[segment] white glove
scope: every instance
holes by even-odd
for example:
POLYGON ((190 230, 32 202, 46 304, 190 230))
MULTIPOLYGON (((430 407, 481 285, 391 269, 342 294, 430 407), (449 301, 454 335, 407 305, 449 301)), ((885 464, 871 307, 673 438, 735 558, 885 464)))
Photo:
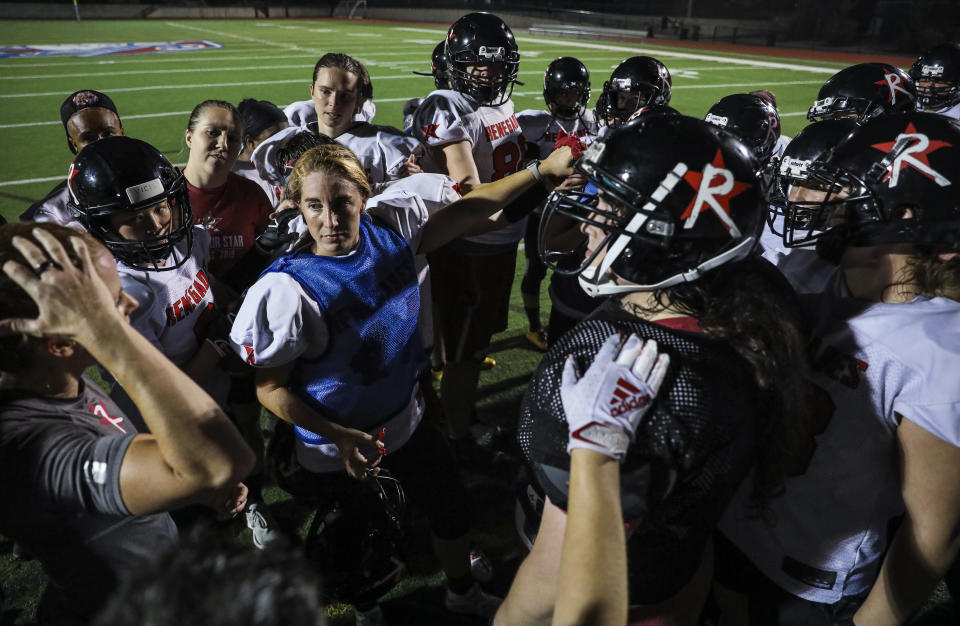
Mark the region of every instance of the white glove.
POLYGON ((637 427, 656 396, 669 365, 669 357, 666 353, 658 354, 656 341, 652 340, 643 341, 633 333, 623 344, 621 335, 615 334, 606 340, 584 375, 579 377, 572 357, 568 356, 563 371, 561 386, 561 398, 569 427, 568 453, 575 448, 586 448, 609 456, 622 462, 630 444, 634 440, 637 427))

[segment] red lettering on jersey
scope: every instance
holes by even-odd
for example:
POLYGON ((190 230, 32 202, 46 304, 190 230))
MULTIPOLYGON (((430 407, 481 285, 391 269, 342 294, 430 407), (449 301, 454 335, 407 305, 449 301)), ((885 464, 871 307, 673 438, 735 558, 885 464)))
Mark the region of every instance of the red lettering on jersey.
POLYGON ((165 312, 167 319, 166 324, 168 327, 176 324, 177 320, 172 307, 167 307, 165 312))
POLYGON ((197 277, 206 288, 209 289, 210 285, 210 282, 203 269, 200 269, 197 274, 197 277))
POLYGON ((429 124, 426 126, 422 127, 425 139, 429 139, 431 138, 438 139, 437 130, 440 124, 429 124))
POLYGON ((203 284, 199 280, 195 280, 193 284, 193 288, 199 295, 202 299, 208 291, 208 287, 203 284))
POLYGON ((188 295, 184 295, 180 301, 182 305, 184 312, 184 316, 189 315, 196 307, 196 306, 188 295))
POLYGON ((171 326, 176 323, 183 319, 183 313, 182 300, 177 300, 173 305, 172 309, 174 320, 173 324, 170 324, 171 326))
POLYGON ((199 304, 202 298, 192 286, 187 289, 186 294, 191 299, 194 304, 199 304))

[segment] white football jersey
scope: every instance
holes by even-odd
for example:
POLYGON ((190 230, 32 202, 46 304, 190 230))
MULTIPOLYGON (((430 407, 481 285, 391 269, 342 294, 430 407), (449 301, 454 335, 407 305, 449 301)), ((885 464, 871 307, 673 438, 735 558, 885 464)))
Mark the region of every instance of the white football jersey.
POLYGON ((69 192, 65 181, 50 191, 44 199, 28 208, 20 217, 20 221, 32 221, 40 223, 47 222, 54 223, 84 231, 83 226, 76 219, 67 205, 70 200, 69 192))
POLYGON ((258 184, 262 189, 271 202, 273 207, 278 206, 282 193, 282 187, 275 186, 263 178, 251 155, 250 161, 242 160, 238 160, 232 170, 235 174, 248 179, 258 184))
POLYGON ((587 144, 591 143, 596 136, 598 128, 593 110, 583 109, 578 117, 571 119, 557 118, 548 111, 544 110, 529 109, 519 112, 517 116, 529 153, 532 145, 537 145, 539 158, 546 158, 553 150, 558 139, 562 136, 576 136, 587 144))
MULTIPOLYGON (((785 493, 769 503, 773 526, 752 517, 748 499, 750 477, 744 484, 719 525, 723 533, 737 545, 764 574, 788 592, 811 601, 826 603, 865 593, 873 585, 888 542, 887 524, 904 511, 900 488, 896 434, 901 415, 949 444, 960 446, 960 385, 956 385, 956 372, 960 371, 960 303, 945 298, 919 298, 907 304, 871 303, 848 296, 841 269, 836 266, 823 291, 799 296, 812 328, 812 381, 819 396, 810 403, 820 433, 803 474, 786 478, 785 493)), ((786 258, 804 256, 798 250, 786 258)))
POLYGON ((958 104, 948 107, 942 109, 934 112, 937 114, 945 116, 955 120, 960 120, 960 102, 958 104))
MULTIPOLYGON (((286 106, 283 111, 291 125, 302 128, 317 122, 317 116, 315 107, 312 99, 294 102, 286 106)), ((371 100, 366 100, 363 105, 360 112, 354 116, 354 121, 371 123, 373 121, 376 111, 375 103, 371 100)))
MULTIPOLYGON (((138 300, 139 306, 131 315, 131 324, 175 364, 181 366, 192 358, 199 347, 199 341, 194 332, 194 327, 199 317, 208 307, 212 307, 214 299, 206 269, 210 255, 210 235, 202 226, 194 226, 193 243, 188 258, 179 268, 167 271, 144 271, 131 268, 118 261, 118 269, 124 290, 138 300)), ((174 254, 183 255, 183 240, 174 254)))
POLYGON ((398 171, 412 154, 422 160, 425 154, 425 148, 418 139, 405 134, 396 128, 363 123, 358 123, 334 139, 348 148, 359 158, 371 185, 399 178, 398 171))
MULTIPOLYGON (((458 92, 450 90, 436 90, 429 95, 415 111, 413 133, 426 146, 439 149, 449 144, 465 140, 470 142, 481 184, 498 180, 523 168, 525 156, 525 141, 511 100, 498 107, 481 106, 458 92)), ((526 225, 526 220, 522 220, 502 229, 481 235, 461 238, 475 243, 500 246, 518 241, 522 238, 526 225)))

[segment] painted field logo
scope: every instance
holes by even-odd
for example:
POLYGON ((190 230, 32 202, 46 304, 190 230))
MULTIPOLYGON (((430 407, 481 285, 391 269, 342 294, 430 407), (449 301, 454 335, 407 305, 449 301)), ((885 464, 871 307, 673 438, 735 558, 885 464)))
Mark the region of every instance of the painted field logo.
POLYGON ((0 46, 0 58, 21 57, 72 56, 79 57, 122 56, 159 53, 192 51, 223 48, 222 44, 204 40, 183 40, 170 42, 95 43, 85 44, 60 44, 17 46, 0 46))

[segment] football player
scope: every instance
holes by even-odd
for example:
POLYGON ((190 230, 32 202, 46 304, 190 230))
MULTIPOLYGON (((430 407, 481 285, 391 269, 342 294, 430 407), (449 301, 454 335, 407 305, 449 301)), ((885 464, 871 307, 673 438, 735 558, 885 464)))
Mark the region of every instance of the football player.
POLYGON ((744 595, 751 624, 904 624, 930 594, 958 553, 956 529, 960 523, 960 436, 957 429, 960 392, 953 375, 960 367, 960 189, 955 182, 960 162, 960 126, 944 116, 920 112, 878 116, 855 129, 824 158, 809 163, 809 176, 821 185, 821 197, 797 204, 784 216, 785 243, 798 248, 787 257, 793 264, 780 266, 794 285, 819 284, 819 289, 800 298, 811 327, 811 390, 805 422, 816 426, 807 452, 789 469, 784 494, 770 503, 772 526, 753 516, 740 491, 719 525, 729 542, 718 542, 719 578, 725 588, 744 595))
POLYGON ((667 106, 671 98, 672 80, 670 72, 664 64, 655 58, 647 56, 635 56, 622 61, 613 71, 609 80, 604 83, 602 91, 596 103, 596 119, 602 127, 600 131, 601 135, 629 120, 633 114, 648 106, 667 106))
POLYGON ((807 119, 812 122, 820 119, 851 118, 863 122, 879 115, 913 110, 917 99, 917 91, 913 80, 902 70, 892 65, 884 63, 863 63, 848 67, 836 73, 824 83, 819 92, 816 100, 808 110, 807 119))
MULTIPOLYGON (((789 144, 781 157, 775 164, 772 183, 768 195, 770 206, 768 225, 761 239, 764 257, 775 264, 789 263, 784 257, 793 250, 784 241, 784 220, 787 215, 801 209, 802 203, 812 200, 818 202, 823 198, 824 184, 811 176, 810 165, 825 156, 859 125, 854 119, 831 119, 809 124, 789 144)), ((798 291, 811 291, 810 286, 794 284, 798 291)))
POLYGON ((327 136, 348 147, 360 159, 371 183, 377 185, 422 171, 419 163, 424 154, 424 148, 419 141, 392 127, 376 125, 354 119, 372 94, 372 85, 365 65, 343 53, 327 53, 315 64, 310 91, 314 116, 292 116, 288 106, 287 115, 293 125, 327 136))
MULTIPOLYGON (((488 13, 470 13, 452 23, 445 40, 447 75, 452 88, 433 91, 416 110, 413 133, 427 146, 439 169, 453 178, 463 192, 523 170, 525 159, 525 142, 510 98, 519 68, 519 51, 512 31, 498 16, 488 13)), ((517 244, 523 235, 526 220, 519 220, 511 226, 481 235, 461 237, 431 254, 432 278, 446 359, 441 392, 450 435, 465 455, 472 449, 470 431, 478 376, 492 334, 506 327, 507 313, 516 260, 517 244)), ((540 193, 540 184, 532 193, 540 193)))
MULTIPOLYGON (((740 141, 705 122, 678 114, 647 114, 593 142, 575 167, 598 190, 556 192, 548 202, 540 228, 548 231, 557 215, 576 220, 587 238, 587 254, 572 267, 558 263, 564 252, 542 247, 541 253, 551 269, 577 275, 585 291, 612 296, 592 316, 569 331, 549 348, 526 392, 521 409, 518 438, 522 452, 546 498, 537 538, 496 618, 496 624, 549 624, 556 603, 557 576, 562 559, 570 476, 570 447, 585 447, 620 460, 622 515, 630 534, 627 541, 630 601, 637 607, 630 623, 695 624, 709 589, 710 538, 720 514, 751 466, 755 466, 753 494, 760 506, 778 489, 781 423, 790 424, 799 399, 799 376, 793 359, 803 358, 792 293, 772 267, 755 256, 756 242, 764 223, 765 202, 754 156, 740 141), (574 372, 584 370, 615 332, 653 341, 671 359, 662 387, 634 435, 613 427, 603 418, 567 414, 561 400, 574 372)), ((623 416, 652 400, 632 380, 616 381, 595 410, 623 416)))
POLYGON ((281 190, 268 182, 261 176, 252 160, 252 154, 261 143, 278 132, 290 126, 286 115, 272 102, 249 98, 242 101, 236 106, 243 120, 243 148, 232 170, 236 174, 254 181, 259 184, 271 201, 274 207, 280 202, 281 190))
MULTIPOLYGON (((436 45, 431 56, 431 72, 427 73, 414 70, 413 74, 423 76, 429 76, 434 79, 435 89, 440 90, 450 89, 450 83, 447 72, 446 41, 441 41, 436 45)), ((403 124, 404 132, 412 135, 414 119, 414 113, 425 98, 410 98, 404 105, 402 112, 404 120, 403 124)))
POLYGON ((916 84, 918 96, 917 101, 917 109, 936 113, 960 120, 960 43, 944 43, 933 47, 919 56, 910 69, 910 75, 916 84))
POLYGON ((733 134, 753 151, 761 168, 765 168, 772 158, 780 136, 781 125, 779 115, 775 107, 762 97, 745 93, 725 96, 711 107, 703 119, 733 134))
MULTIPOLYGON (((115 105, 110 97, 98 91, 90 90, 80 90, 67 97, 62 104, 60 110, 61 119, 66 133, 69 149, 75 155, 87 145, 101 138, 124 134, 124 129, 115 105)), ((29 207, 20 217, 21 221, 51 222, 76 228, 83 228, 68 209, 69 194, 65 180, 54 187, 43 199, 29 207)))
MULTIPOLYGON (((593 112, 586 107, 590 97, 589 71, 578 59, 571 57, 559 57, 549 64, 545 72, 543 94, 547 110, 530 109, 522 111, 517 115, 526 143, 528 157, 536 158, 550 153, 559 138, 567 136, 576 137, 588 145, 596 135, 597 127, 593 112)), ((521 289, 524 307, 528 320, 528 331, 524 337, 540 350, 547 350, 547 331, 542 326, 540 318, 540 285, 546 275, 546 269, 540 260, 537 248, 538 238, 539 214, 535 212, 528 218, 527 229, 524 236, 524 253, 526 264, 521 289)))
POLYGON ((0 326, 4 330, 0 343, 0 468, 4 497, 0 506, 0 531, 39 558, 49 582, 37 609, 40 624, 87 624, 116 591, 119 580, 178 545, 178 532, 168 512, 196 502, 211 507, 224 519, 242 510, 247 492, 239 481, 253 465, 254 457, 229 419, 212 399, 128 323, 138 302, 122 288, 114 259, 102 245, 85 233, 53 224, 9 224, 0 229, 0 259, 5 275, 0 275, 0 326), (85 372, 96 363, 113 373, 134 399, 146 428, 137 427, 85 372))

